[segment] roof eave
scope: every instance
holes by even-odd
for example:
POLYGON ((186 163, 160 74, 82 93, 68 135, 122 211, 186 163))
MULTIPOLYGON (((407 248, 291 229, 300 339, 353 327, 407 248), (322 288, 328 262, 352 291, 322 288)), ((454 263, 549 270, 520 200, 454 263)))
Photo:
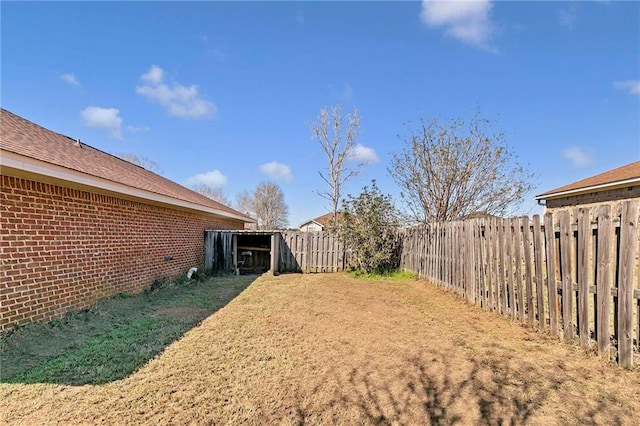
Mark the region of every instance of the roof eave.
POLYGON ((305 225, 314 223, 320 226, 324 226, 324 225, 320 223, 315 220, 308 220, 299 225, 298 228, 300 228, 304 226, 305 225))
POLYGON ((14 175, 18 177, 45 177, 55 182, 66 182, 90 189, 96 189, 110 193, 123 195, 127 197, 151 202, 215 215, 219 217, 241 221, 247 223, 255 223, 254 219, 205 206, 195 203, 140 189, 74 170, 39 160, 13 152, 0 149, 0 167, 3 175, 14 175))
POLYGON ((639 177, 597 185, 593 185, 585 187, 556 192, 549 192, 538 195, 534 198, 537 200, 542 200, 555 199, 570 196, 579 195, 584 193, 597 192, 625 187, 637 184, 640 184, 640 177, 639 177))

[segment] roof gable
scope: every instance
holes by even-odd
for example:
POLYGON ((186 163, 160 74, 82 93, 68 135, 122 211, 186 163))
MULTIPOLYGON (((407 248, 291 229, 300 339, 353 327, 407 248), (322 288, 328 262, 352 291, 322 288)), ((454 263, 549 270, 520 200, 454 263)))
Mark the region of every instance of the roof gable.
POLYGON ((322 224, 312 219, 310 220, 308 220, 299 225, 299 228, 302 228, 306 226, 314 224, 319 226, 324 227, 322 224))
POLYGON ((617 184, 621 184, 628 182, 640 181, 640 160, 632 163, 613 169, 597 175, 586 178, 541 194, 536 196, 536 199, 545 199, 567 194, 576 191, 584 192, 587 191, 596 191, 600 189, 606 189, 610 186, 617 184))
POLYGON ((330 224, 333 217, 333 213, 327 213, 314 219, 312 220, 315 222, 325 227, 329 225, 330 224))
POLYGON ((1 116, 0 149, 47 163, 131 187, 227 213, 232 216, 242 218, 249 222, 254 222, 251 218, 235 210, 141 167, 63 135, 49 130, 1 108, 1 116))
MULTIPOLYGON (((334 213, 330 212, 316 218, 308 220, 299 225, 299 227, 303 227, 306 225, 314 223, 323 227, 324 228, 329 227, 333 219, 333 214, 334 213)), ((338 211, 338 219, 339 221, 343 213, 339 212, 338 211)))

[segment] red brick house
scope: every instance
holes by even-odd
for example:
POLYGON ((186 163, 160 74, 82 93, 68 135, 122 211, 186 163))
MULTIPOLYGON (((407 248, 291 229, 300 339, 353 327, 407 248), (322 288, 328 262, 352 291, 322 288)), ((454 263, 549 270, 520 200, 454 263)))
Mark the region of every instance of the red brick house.
POLYGON ((536 196, 537 201, 544 201, 547 209, 554 210, 569 208, 576 206, 590 206, 602 203, 610 203, 614 208, 618 206, 621 200, 640 199, 640 160, 632 163, 595 175, 552 190, 536 196))
POLYGON ((85 308, 101 298, 122 292, 137 293, 147 288, 157 279, 171 278, 185 273, 192 267, 202 268, 204 264, 204 230, 209 229, 243 229, 245 222, 254 222, 251 218, 147 170, 63 135, 48 130, 3 109, 1 113, 0 160, 0 332, 29 321, 46 321, 63 316, 66 312, 85 308))

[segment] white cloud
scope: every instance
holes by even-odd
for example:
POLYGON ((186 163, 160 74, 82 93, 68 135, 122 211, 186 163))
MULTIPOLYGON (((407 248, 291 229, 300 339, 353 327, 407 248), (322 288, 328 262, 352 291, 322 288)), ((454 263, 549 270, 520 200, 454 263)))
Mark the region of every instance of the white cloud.
POLYGON ((159 67, 155 65, 152 65, 148 72, 142 75, 141 78, 144 82, 154 85, 158 85, 162 82, 164 75, 164 71, 159 67))
POLYGON ((227 56, 224 50, 220 47, 217 47, 210 51, 210 55, 217 60, 221 62, 223 62, 226 60, 227 56))
POLYGON ((577 168, 589 166, 594 163, 594 155, 592 150, 588 148, 578 147, 574 147, 565 148, 562 152, 563 157, 567 159, 571 162, 572 166, 577 168))
POLYGON ((330 92, 331 90, 332 95, 342 102, 345 103, 352 101, 354 95, 354 91, 351 85, 347 83, 342 86, 342 88, 337 87, 332 84, 328 85, 330 92))
POLYGON ((173 82, 170 86, 164 82, 164 72, 160 67, 153 65, 148 72, 142 75, 141 78, 145 84, 141 86, 136 86, 136 92, 150 100, 158 103, 167 109, 170 115, 183 118, 198 118, 215 115, 217 108, 214 104, 201 98, 198 89, 197 85, 185 86, 173 82))
POLYGON ((80 84, 76 77, 73 73, 65 73, 60 76, 61 79, 67 83, 73 86, 80 86, 80 84))
POLYGON ((494 32, 494 28, 489 16, 492 5, 491 1, 487 0, 453 1, 433 0, 423 0, 422 5, 421 18, 423 23, 430 27, 444 27, 446 34, 454 37, 466 43, 492 51, 496 51, 490 45, 490 39, 494 32))
POLYGON ((200 184, 204 184, 210 186, 214 188, 221 188, 227 184, 227 177, 222 174, 219 170, 214 170, 203 173, 197 174, 188 178, 185 182, 185 185, 190 187, 196 185, 200 184))
POLYGON ((80 117, 84 126, 91 127, 102 128, 108 131, 110 136, 114 138, 121 139, 121 131, 122 119, 119 115, 119 110, 114 108, 105 108, 93 106, 89 106, 80 112, 80 117))
POLYGON ((640 80, 628 80, 624 81, 615 81, 613 84, 614 88, 622 90, 628 91, 629 94, 634 95, 640 95, 640 80))
POLYGON ((351 153, 349 157, 351 160, 360 162, 366 164, 371 164, 380 161, 378 156, 373 148, 367 147, 361 144, 356 144, 353 148, 351 153))
POLYGON ((293 178, 290 168, 287 165, 274 161, 273 162, 267 163, 260 166, 259 169, 262 173, 271 178, 277 180, 282 180, 286 182, 291 182, 293 178))
POLYGON ((576 10, 574 6, 565 8, 558 10, 558 18, 560 25, 568 28, 572 28, 577 18, 576 10))
POLYGON ((128 131, 132 133, 144 132, 148 132, 152 129, 150 127, 146 126, 138 127, 130 125, 129 125, 126 127, 127 131, 128 131))

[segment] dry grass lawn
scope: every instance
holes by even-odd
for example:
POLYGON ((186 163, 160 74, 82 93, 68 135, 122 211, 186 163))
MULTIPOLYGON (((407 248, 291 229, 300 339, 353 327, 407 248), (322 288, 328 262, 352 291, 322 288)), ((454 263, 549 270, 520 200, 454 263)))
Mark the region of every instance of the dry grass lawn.
POLYGON ((594 356, 466 304, 461 300, 423 281, 358 280, 342 274, 323 275, 287 275, 259 278, 233 301, 167 348, 164 352, 128 378, 98 386, 70 386, 47 384, 0 384, 0 424, 435 424, 638 424, 640 417, 640 370, 625 371, 594 356))

